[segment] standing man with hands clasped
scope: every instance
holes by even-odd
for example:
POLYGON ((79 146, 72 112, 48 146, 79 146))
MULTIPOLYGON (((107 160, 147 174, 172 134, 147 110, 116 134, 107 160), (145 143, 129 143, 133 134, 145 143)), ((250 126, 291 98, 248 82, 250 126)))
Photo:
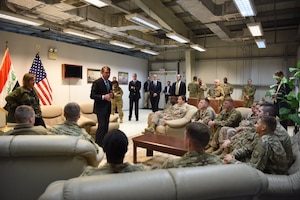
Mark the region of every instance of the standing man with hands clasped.
POLYGON ((160 98, 160 94, 162 89, 161 82, 157 80, 157 74, 154 74, 153 77, 153 81, 151 81, 149 89, 150 93, 150 99, 152 107, 152 111, 154 112, 158 111, 158 107, 160 98))
POLYGON ((138 121, 139 117, 138 115, 139 103, 140 96, 141 82, 137 80, 137 75, 135 72, 132 77, 133 77, 133 80, 129 82, 129 96, 130 102, 129 115, 129 119, 128 119, 130 122, 132 117, 133 103, 135 104, 135 113, 136 121, 138 121))
POLYGON ((108 131, 109 119, 111 111, 111 101, 113 97, 112 89, 112 85, 110 81, 108 80, 110 76, 110 68, 107 66, 103 66, 101 70, 102 77, 93 82, 91 90, 90 98, 94 100, 94 104, 93 111, 97 116, 98 124, 98 128, 96 132, 96 142, 99 146, 103 147, 103 140, 108 131))

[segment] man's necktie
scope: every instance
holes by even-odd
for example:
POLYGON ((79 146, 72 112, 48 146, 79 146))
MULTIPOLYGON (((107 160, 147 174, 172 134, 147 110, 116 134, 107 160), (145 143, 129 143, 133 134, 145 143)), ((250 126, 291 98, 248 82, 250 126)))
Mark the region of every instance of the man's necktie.
POLYGON ((105 80, 105 84, 108 92, 109 92, 110 88, 108 80, 105 80))
POLYGON ((176 82, 175 95, 179 95, 179 84, 180 83, 176 82))

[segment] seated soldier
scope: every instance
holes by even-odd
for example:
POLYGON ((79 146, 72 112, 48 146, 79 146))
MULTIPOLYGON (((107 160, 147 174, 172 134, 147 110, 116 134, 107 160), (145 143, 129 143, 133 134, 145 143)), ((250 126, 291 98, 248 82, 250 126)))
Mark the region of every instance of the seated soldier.
POLYGON ((106 134, 104 138, 103 147, 103 149, 106 155, 107 162, 105 165, 98 167, 100 168, 96 168, 89 166, 87 167, 81 175, 82 176, 88 176, 104 174, 121 173, 131 172, 138 171, 144 171, 145 169, 143 165, 139 164, 134 165, 127 163, 123 163, 124 158, 126 153, 128 149, 128 140, 126 135, 120 130, 112 130, 112 131, 106 134))
POLYGON ((50 128, 49 130, 52 134, 57 135, 68 135, 78 137, 82 139, 84 139, 91 142, 94 146, 95 147, 97 152, 99 152, 99 147, 95 142, 93 138, 84 130, 86 129, 81 128, 77 123, 80 117, 80 107, 77 103, 73 102, 66 104, 64 108, 64 115, 66 119, 65 121, 50 128))
POLYGON ((182 158, 168 160, 163 164, 161 168, 171 168, 192 167, 210 165, 218 165, 223 164, 221 160, 221 159, 214 155, 205 153, 205 148, 209 141, 210 133, 209 127, 206 125, 202 123, 192 122, 186 126, 186 129, 184 135, 184 139, 187 149, 188 147, 188 152, 181 157, 182 158))
MULTIPOLYGON (((215 129, 214 133, 213 131, 211 137, 212 137, 211 141, 209 145, 210 146, 206 151, 207 153, 211 153, 218 150, 219 148, 223 149, 221 145, 219 145, 219 139, 218 141, 220 129, 225 126, 233 127, 237 127, 238 126, 240 122, 242 117, 240 112, 234 108, 233 104, 233 100, 229 97, 224 100, 223 107, 224 108, 220 113, 215 120, 207 122, 210 127, 215 129)), ((221 154, 222 152, 218 153, 221 154)))
MULTIPOLYGON (((288 162, 286 154, 284 149, 281 143, 276 135, 274 134, 277 124, 275 117, 269 116, 261 116, 258 120, 255 126, 256 133, 258 133, 259 139, 254 149, 250 161, 246 164, 250 164, 253 167, 265 173, 272 174, 287 174, 288 168, 288 162)), ((232 163, 241 163, 238 161, 236 161, 234 156, 230 154, 225 156, 224 161, 225 164, 232 163)))
POLYGON ((216 115, 216 114, 213 108, 209 106, 209 99, 207 98, 205 98, 200 100, 198 106, 198 110, 194 117, 192 118, 192 122, 200 122, 205 124, 208 125, 208 122, 215 119, 216 115))
POLYGON ((220 154, 219 156, 222 160, 226 154, 230 153, 231 148, 228 148, 227 145, 230 141, 231 138, 237 134, 240 134, 244 132, 255 132, 255 128, 254 126, 257 120, 257 110, 256 103, 254 103, 252 107, 252 112, 248 114, 248 115, 245 119, 240 122, 238 127, 234 128, 225 126, 220 129, 219 140, 219 144, 223 147, 213 153, 220 154), (219 152, 217 151, 221 151, 221 155, 219 152))
POLYGON ((155 112, 152 117, 151 122, 148 128, 145 129, 146 132, 154 132, 157 125, 163 125, 165 124, 165 120, 172 120, 182 118, 185 116, 187 109, 185 103, 186 99, 185 96, 178 96, 177 100, 177 104, 173 105, 170 109, 168 109, 163 112, 155 112))
POLYGON ((15 113, 14 113, 17 124, 15 125, 14 129, 7 132, 2 135, 45 135, 50 134, 47 129, 42 126, 34 126, 35 120, 35 112, 31 106, 23 105, 21 105, 16 108, 15 113))

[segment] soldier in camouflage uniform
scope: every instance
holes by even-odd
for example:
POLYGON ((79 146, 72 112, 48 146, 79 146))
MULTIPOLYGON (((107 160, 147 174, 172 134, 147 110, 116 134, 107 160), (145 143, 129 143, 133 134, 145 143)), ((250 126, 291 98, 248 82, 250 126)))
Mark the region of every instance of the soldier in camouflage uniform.
POLYGON ((199 85, 197 81, 197 77, 195 76, 194 75, 193 80, 192 82, 188 84, 189 98, 198 98, 198 95, 199 85))
POLYGON ((209 129, 206 125, 202 123, 192 122, 186 126, 185 135, 184 139, 188 149, 188 152, 178 159, 174 159, 165 161, 161 168, 171 168, 192 167, 210 165, 218 165, 223 164, 221 160, 217 156, 205 153, 205 151, 204 150, 209 141, 210 133, 209 129))
MULTIPOLYGON (((274 132, 276 128, 276 121, 275 117, 269 116, 263 116, 258 119, 257 125, 256 123, 255 127, 257 134, 258 132, 259 137, 258 141, 252 153, 250 161, 246 164, 250 164, 253 167, 265 173, 272 174, 287 174, 288 169, 288 165, 287 156, 285 151, 282 145, 277 136, 275 136, 274 132)), ((233 155, 226 155, 224 159, 224 163, 237 163, 233 155)))
POLYGON ((214 82, 214 86, 210 88, 209 89, 207 93, 207 97, 210 99, 213 98, 211 99, 216 99, 223 100, 224 96, 224 92, 220 85, 220 82, 217 78, 214 82))
POLYGON ((252 81, 250 78, 247 85, 243 87, 242 94, 242 95, 244 99, 244 105, 245 107, 249 107, 253 104, 255 92, 256 92, 256 88, 252 85, 252 81))
POLYGON ((154 132, 157 125, 163 125, 165 124, 165 120, 172 120, 176 119, 183 118, 186 113, 187 109, 185 104, 185 100, 186 100, 185 96, 178 96, 177 102, 178 103, 173 106, 172 105, 172 109, 168 109, 164 112, 155 112, 153 116, 152 114, 151 124, 144 130, 147 132, 154 132))
POLYGON ((198 105, 198 110, 194 117, 192 118, 192 122, 198 122, 203 123, 207 125, 208 125, 208 122, 215 119, 216 118, 216 114, 214 110, 209 105, 209 101, 206 97, 205 99, 201 99, 198 105))
POLYGON ((221 154, 220 155, 219 157, 222 159, 226 154, 230 153, 231 149, 232 148, 228 148, 227 145, 230 141, 231 138, 237 134, 241 134, 245 132, 249 133, 254 132, 255 132, 255 130, 254 126, 257 121, 257 112, 256 103, 254 103, 252 107, 252 113, 249 113, 247 117, 239 123, 239 126, 235 128, 229 127, 226 126, 221 128, 219 136, 219 142, 220 146, 222 143, 222 150, 220 147, 218 152, 213 152, 217 155, 221 154), (228 142, 225 145, 224 143, 228 142))
POLYGON ((198 78, 198 83, 200 87, 199 86, 198 95, 198 100, 206 98, 205 97, 204 92, 208 90, 206 89, 208 89, 206 84, 202 82, 202 79, 200 78, 198 78))
POLYGON ((84 171, 81 175, 82 176, 89 176, 105 174, 120 173, 124 173, 138 171, 144 171, 145 169, 143 165, 139 164, 134 165, 126 162, 125 164, 123 161, 126 153, 128 149, 128 140, 126 136, 122 131, 118 130, 114 130, 105 135, 103 143, 103 149, 106 155, 107 161, 108 162, 104 165, 99 167, 100 168, 95 168, 90 166, 86 167, 84 171))
POLYGON ((232 94, 234 89, 232 85, 233 84, 228 83, 228 81, 227 77, 224 77, 223 82, 224 82, 221 86, 224 92, 224 98, 231 97, 231 93, 232 94))
POLYGON ((218 141, 220 129, 225 126, 233 127, 237 127, 239 124, 242 118, 241 113, 233 107, 233 100, 230 98, 226 98, 224 101, 224 108, 217 117, 214 121, 209 121, 208 124, 210 127, 215 129, 215 130, 212 134, 212 138, 210 143, 209 144, 210 147, 206 150, 207 153, 211 153, 219 148, 222 148, 222 146, 219 146, 219 139, 218 141))
POLYGON ((95 142, 93 138, 82 128, 77 124, 77 122, 80 117, 80 108, 78 104, 74 102, 72 102, 67 104, 64 108, 64 115, 66 119, 65 121, 50 128, 49 131, 50 132, 55 135, 68 135, 77 137, 91 142, 94 146, 97 152, 98 152, 99 147, 95 142))
POLYGON ((111 107, 112 105, 111 114, 114 115, 115 111, 116 110, 112 109, 117 107, 118 115, 119 113, 120 123, 123 123, 123 109, 122 111, 123 106, 123 102, 122 98, 123 94, 123 90, 119 87, 119 85, 117 81, 113 81, 112 84, 112 88, 114 96, 114 97, 111 101, 111 107))

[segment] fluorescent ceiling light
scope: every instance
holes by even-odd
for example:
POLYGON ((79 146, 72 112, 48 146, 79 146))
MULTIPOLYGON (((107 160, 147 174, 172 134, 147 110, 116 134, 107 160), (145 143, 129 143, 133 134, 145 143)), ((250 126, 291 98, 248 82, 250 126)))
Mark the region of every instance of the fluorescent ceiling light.
POLYGON ((253 4, 252 0, 234 0, 234 2, 241 15, 245 17, 254 16, 256 15, 256 11, 254 3, 253 4))
POLYGON ((188 43, 190 40, 174 32, 169 32, 171 33, 167 33, 166 36, 178 42, 183 43, 188 43))
POLYGON ((155 51, 148 49, 142 49, 139 51, 153 55, 159 55, 159 53, 155 51))
POLYGON ((64 29, 63 32, 77 36, 82 37, 83 37, 94 40, 99 39, 100 37, 95 35, 80 31, 72 29, 64 29))
POLYGON ((263 35, 263 31, 262 28, 261 23, 248 23, 247 26, 249 30, 252 35, 252 36, 256 37, 254 36, 261 36, 263 35))
POLYGON ((107 4, 111 4, 111 1, 109 0, 82 0, 84 1, 95 6, 100 8, 109 5, 107 4))
POLYGON ((259 49, 260 48, 266 48, 266 44, 265 39, 256 39, 255 41, 259 49))
POLYGON ((111 40, 110 42, 109 40, 109 43, 114 45, 126 48, 129 48, 130 49, 135 47, 136 46, 128 43, 127 43, 115 40, 111 40))
POLYGON ((132 14, 130 14, 125 16, 126 19, 133 22, 138 24, 141 25, 146 26, 146 27, 154 30, 158 30, 162 28, 162 26, 155 22, 143 16, 136 13, 132 14))
POLYGON ((201 52, 203 52, 207 50, 203 47, 197 44, 192 44, 194 45, 190 45, 190 47, 201 52))
POLYGON ((3 11, 0 11, 0 18, 16 22, 29 25, 35 26, 39 26, 43 24, 43 21, 38 20, 29 18, 22 16, 21 16, 11 13, 3 11))

